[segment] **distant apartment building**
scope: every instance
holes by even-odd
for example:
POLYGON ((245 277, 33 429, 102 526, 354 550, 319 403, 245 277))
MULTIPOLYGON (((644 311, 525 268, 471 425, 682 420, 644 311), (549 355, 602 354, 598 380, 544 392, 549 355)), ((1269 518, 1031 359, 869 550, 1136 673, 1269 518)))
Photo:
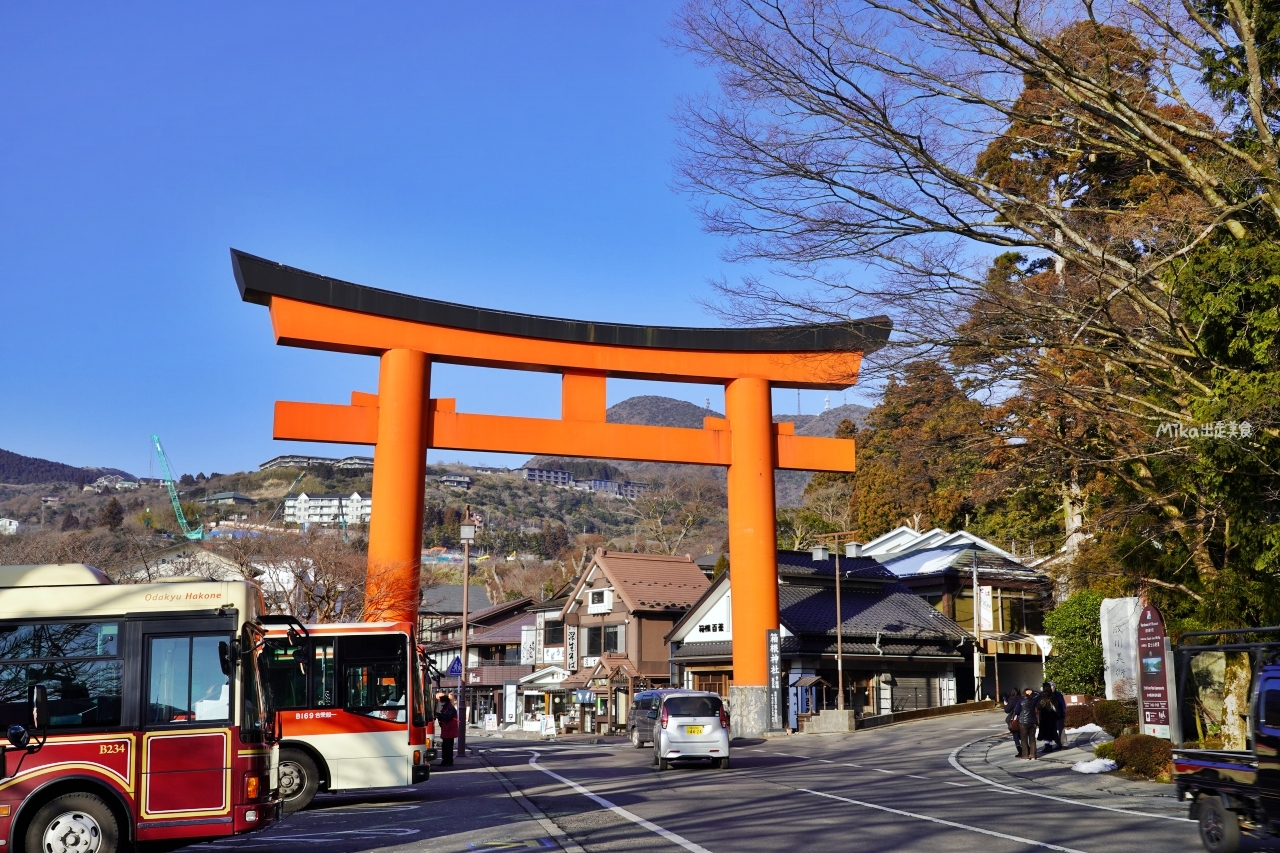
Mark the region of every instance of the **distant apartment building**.
POLYGON ((8 518, 0 518, 0 535, 16 535, 21 527, 21 523, 16 520, 8 518))
POLYGON ((473 478, 463 475, 448 474, 437 477, 438 481, 445 486, 462 490, 470 490, 474 482, 473 478))
POLYGON ((223 492, 210 495, 198 500, 197 503, 208 505, 245 505, 250 506, 258 504, 256 500, 246 495, 236 492, 223 492))
POLYGON ((510 469, 505 467, 487 466, 479 466, 474 468, 475 472, 481 474, 503 474, 510 473, 510 469))
POLYGON ((574 476, 571 472, 562 470, 546 469, 523 467, 517 472, 527 481, 562 487, 572 487, 574 483, 574 476))
POLYGON ((340 458, 299 455, 282 455, 273 458, 259 465, 259 471, 263 471, 278 468, 305 468, 314 465, 327 464, 340 471, 365 473, 373 470, 373 457, 352 456, 340 458))
POLYGON ((305 493, 285 499, 284 519, 285 523, 304 524, 316 524, 324 526, 367 524, 371 518, 372 499, 355 492, 349 495, 329 494, 321 494, 309 495, 305 493))
POLYGON ((57 508, 61 506, 62 498, 60 495, 46 495, 41 497, 41 503, 42 507, 57 508))
POLYGON ((121 480, 115 484, 114 489, 121 491, 128 491, 137 490, 140 488, 140 484, 135 481, 121 480))

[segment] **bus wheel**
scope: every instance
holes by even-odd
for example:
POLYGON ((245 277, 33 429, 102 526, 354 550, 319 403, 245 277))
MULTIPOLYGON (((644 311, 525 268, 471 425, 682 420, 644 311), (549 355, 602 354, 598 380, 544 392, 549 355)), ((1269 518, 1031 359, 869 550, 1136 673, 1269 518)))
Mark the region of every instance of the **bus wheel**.
POLYGON ((100 797, 87 793, 72 793, 59 796, 41 808, 34 816, 25 833, 25 850, 48 853, 117 853, 119 846, 119 830, 115 816, 100 797))
POLYGON ((307 753, 296 749, 282 749, 280 753, 279 766, 279 787, 285 813, 298 812, 309 804, 318 790, 319 774, 316 764, 307 753))

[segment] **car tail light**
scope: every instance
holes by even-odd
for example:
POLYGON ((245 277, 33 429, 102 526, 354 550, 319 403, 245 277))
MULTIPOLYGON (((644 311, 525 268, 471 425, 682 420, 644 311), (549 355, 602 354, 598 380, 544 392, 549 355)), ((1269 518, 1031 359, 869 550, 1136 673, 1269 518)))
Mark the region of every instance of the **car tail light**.
POLYGON ((723 705, 722 705, 719 711, 719 718, 721 727, 727 731, 729 728, 729 716, 727 711, 723 705))
POLYGON ((669 713, 665 704, 662 708, 660 718, 660 727, 665 730, 668 726, 669 718, 669 713))
POLYGON ((257 776, 247 776, 245 786, 245 797, 250 800, 258 798, 260 787, 260 778, 257 776))

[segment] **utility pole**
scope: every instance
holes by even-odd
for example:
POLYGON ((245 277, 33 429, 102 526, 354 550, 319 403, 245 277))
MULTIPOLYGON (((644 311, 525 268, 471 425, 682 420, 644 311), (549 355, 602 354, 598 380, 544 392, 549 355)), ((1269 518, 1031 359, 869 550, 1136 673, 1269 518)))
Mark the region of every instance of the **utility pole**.
POLYGON ((976 548, 972 553, 972 584, 974 631, 975 638, 974 657, 975 701, 980 701, 982 697, 982 680, 981 665, 982 649, 981 626, 979 592, 979 580, 977 554, 976 548))
POLYGON ((460 528, 460 539, 463 545, 464 559, 462 578, 461 663, 461 671, 459 677, 459 691, 457 707, 459 718, 458 756, 465 755, 467 722, 466 681, 468 650, 469 616, 469 575, 470 547, 474 540, 476 528, 471 518, 470 504, 467 504, 460 528))

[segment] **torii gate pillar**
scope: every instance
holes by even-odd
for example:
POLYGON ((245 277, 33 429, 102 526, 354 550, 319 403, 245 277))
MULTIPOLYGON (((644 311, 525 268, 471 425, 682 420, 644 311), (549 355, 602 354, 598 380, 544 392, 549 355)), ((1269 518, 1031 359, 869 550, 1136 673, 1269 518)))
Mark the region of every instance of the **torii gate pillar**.
POLYGON ((350 405, 276 402, 275 438, 375 445, 374 485, 364 619, 417 622, 426 452, 430 448, 538 454, 727 466, 734 667, 731 701, 736 736, 758 736, 770 727, 766 633, 779 628, 774 491, 774 468, 853 472, 855 459, 854 441, 794 435, 794 424, 772 422, 771 388, 839 389, 855 382, 862 355, 887 341, 891 323, 883 316, 849 323, 763 329, 699 329, 592 323, 499 312, 391 293, 309 273, 232 250, 233 267, 243 300, 269 305, 277 343, 380 357, 378 394, 352 392, 350 405), (454 400, 430 398, 430 368, 436 362, 558 373, 562 375, 562 416, 558 420, 457 413, 454 400), (606 381, 612 377, 724 385, 727 418, 706 418, 702 429, 612 424, 605 421, 606 381))
POLYGON ((379 377, 379 409, 374 460, 373 506, 380 508, 370 516, 365 610, 416 624, 419 604, 425 470, 429 421, 430 360, 425 353, 406 349, 391 349, 381 355, 379 377))

